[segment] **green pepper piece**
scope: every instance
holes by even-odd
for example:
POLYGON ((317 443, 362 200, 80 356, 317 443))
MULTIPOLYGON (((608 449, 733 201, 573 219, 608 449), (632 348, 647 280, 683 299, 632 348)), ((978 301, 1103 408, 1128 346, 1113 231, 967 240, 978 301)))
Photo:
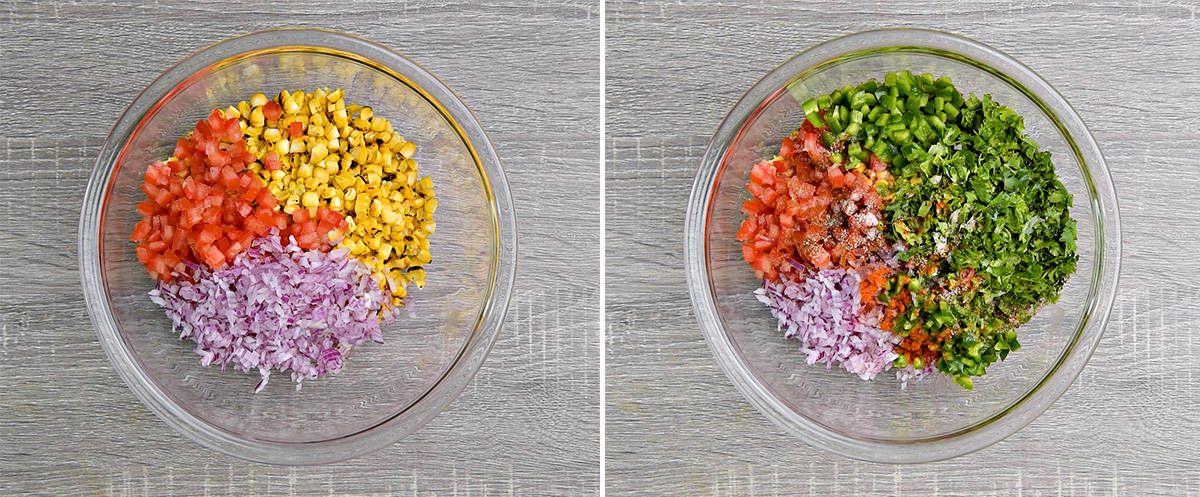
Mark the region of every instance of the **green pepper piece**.
POLYGON ((835 135, 829 131, 825 131, 821 134, 821 138, 823 145, 828 148, 832 146, 836 139, 835 135))
POLYGON ((823 95, 817 98, 818 108, 822 110, 827 110, 831 107, 832 103, 830 95, 823 95))
POLYGON ((849 138, 853 139, 857 138, 861 130, 861 124, 859 123, 852 122, 846 126, 844 132, 849 138))
POLYGON ((810 98, 801 104, 803 110, 806 115, 815 114, 818 112, 819 108, 816 98, 810 98))
POLYGON ((907 70, 897 74, 895 84, 901 94, 908 95, 912 90, 914 86, 914 81, 911 72, 907 70))
POLYGON ((826 124, 823 120, 818 113, 811 113, 806 115, 806 120, 816 128, 819 129, 826 127, 826 124))
POLYGON ((873 122, 877 120, 884 111, 884 107, 882 105, 878 105, 871 108, 869 112, 866 115, 866 119, 873 122))
POLYGON ((848 155, 852 157, 859 158, 861 161, 862 157, 863 151, 860 144, 857 142, 853 142, 848 145, 847 150, 848 155))

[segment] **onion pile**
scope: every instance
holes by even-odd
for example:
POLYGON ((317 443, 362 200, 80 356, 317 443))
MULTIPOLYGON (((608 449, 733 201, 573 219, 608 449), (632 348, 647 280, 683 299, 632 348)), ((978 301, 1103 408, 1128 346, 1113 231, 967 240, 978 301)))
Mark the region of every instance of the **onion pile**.
POLYGON ((301 249, 292 236, 283 244, 276 229, 267 236, 257 239, 228 266, 214 271, 202 266, 193 267, 193 281, 160 282, 150 293, 151 299, 165 309, 181 339, 192 339, 204 365, 220 364, 223 368, 230 365, 245 373, 257 369, 261 378, 254 391, 261 391, 267 384, 272 370, 289 371, 299 390, 303 380, 338 372, 344 358, 351 348, 369 340, 382 343, 380 321, 392 318, 389 308, 381 305, 389 297, 370 276, 369 269, 342 250, 327 252, 301 249))

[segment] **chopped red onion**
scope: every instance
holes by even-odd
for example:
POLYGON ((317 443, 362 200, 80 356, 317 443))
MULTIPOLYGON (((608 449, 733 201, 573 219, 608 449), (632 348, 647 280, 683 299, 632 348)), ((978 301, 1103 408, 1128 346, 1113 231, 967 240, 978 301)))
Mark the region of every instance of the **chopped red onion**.
MULTIPOLYGON (((150 293, 151 300, 165 309, 181 339, 191 338, 204 366, 219 362, 224 367, 230 364, 245 373, 258 369, 261 379, 254 391, 261 391, 267 383, 272 369, 290 371, 299 391, 303 380, 339 372, 348 350, 369 340, 382 343, 380 307, 388 297, 371 276, 368 269, 344 250, 327 252, 301 250, 291 236, 287 246, 283 246, 275 230, 268 237, 258 239, 229 266, 214 272, 203 267, 193 268, 194 282, 159 283, 150 293)), ((390 319, 390 312, 383 312, 383 319, 390 319)))
POLYGON ((755 293, 757 299, 767 305, 777 320, 780 330, 785 330, 785 337, 798 339, 801 343, 800 350, 806 354, 809 365, 822 362, 831 367, 836 364, 868 381, 890 367, 897 355, 892 350, 901 339, 879 328, 879 308, 867 312, 863 311, 859 292, 861 277, 858 273, 839 269, 827 269, 808 274, 800 283, 786 280, 779 282, 765 281, 755 293))

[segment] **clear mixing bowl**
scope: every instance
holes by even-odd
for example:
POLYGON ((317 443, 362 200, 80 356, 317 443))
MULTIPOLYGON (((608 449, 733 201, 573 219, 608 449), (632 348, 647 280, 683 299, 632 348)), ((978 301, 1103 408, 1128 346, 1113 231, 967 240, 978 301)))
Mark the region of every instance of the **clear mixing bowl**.
POLYGON ((317 30, 272 30, 243 35, 212 45, 182 60, 150 84, 121 116, 101 149, 87 186, 80 223, 79 252, 84 295, 101 343, 119 375, 151 410, 176 430, 206 446, 250 460, 283 464, 304 464, 336 461, 379 449, 411 433, 449 404, 479 369, 496 338, 510 299, 516 264, 516 228, 512 200, 499 158, 473 115, 446 85, 408 58, 367 40, 340 33, 317 30), (235 104, 259 91, 271 96, 284 89, 311 91, 317 87, 344 88, 347 102, 371 106, 416 146, 421 174, 432 177, 439 202, 437 230, 430 239, 433 262, 427 265, 427 284, 422 290, 412 287, 397 320, 384 329, 384 344, 368 343, 353 350, 340 373, 305 382, 299 392, 286 374, 275 374, 262 393, 253 393, 258 375, 202 366, 191 341, 179 340, 163 310, 147 298, 153 282, 137 259, 129 235, 139 217, 135 205, 145 197, 139 189, 147 164, 171 156, 175 141, 215 108, 235 104))
POLYGON ((780 427, 814 445, 855 458, 883 462, 918 462, 942 459, 976 450, 1012 434, 1048 408, 1078 375, 1101 338, 1116 291, 1121 249, 1117 200, 1103 156, 1078 115, 1054 89, 1030 69, 995 49, 965 38, 928 30, 898 29, 863 32, 829 41, 797 55, 763 77, 732 109, 709 144, 694 182, 685 229, 685 255, 692 302, 704 335, 721 367, 748 401, 780 427), (744 217, 739 205, 750 197, 745 189, 753 163, 776 154, 781 139, 805 120, 800 103, 808 98, 905 69, 949 77, 962 92, 990 95, 1024 116, 1028 135, 1052 152, 1057 174, 1075 198, 1070 213, 1078 222, 1078 270, 1067 282, 1058 303, 1046 306, 1019 331, 1023 348, 990 368, 986 376, 974 379, 975 389, 967 392, 941 373, 910 383, 905 390, 888 372, 867 383, 839 368, 807 365, 795 342, 784 339, 769 311, 751 295, 760 283, 743 259, 734 235, 744 217))

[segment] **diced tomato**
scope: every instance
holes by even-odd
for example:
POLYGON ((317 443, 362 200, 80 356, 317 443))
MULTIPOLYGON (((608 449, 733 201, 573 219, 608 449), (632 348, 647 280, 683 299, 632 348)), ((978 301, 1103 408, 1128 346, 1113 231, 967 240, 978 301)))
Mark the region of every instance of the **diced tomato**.
POLYGON ((198 207, 192 207, 185 210, 183 210, 180 219, 182 226, 187 227, 193 226, 203 221, 203 209, 198 207))
POLYGON ((234 171, 239 173, 246 169, 245 168, 246 158, 251 155, 246 149, 243 141, 240 140, 229 146, 227 151, 231 159, 230 166, 233 167, 234 171))
POLYGON ((147 182, 142 184, 140 188, 147 196, 151 200, 158 195, 161 190, 159 186, 147 182))
POLYGON ((174 237, 172 241, 170 249, 176 254, 181 257, 187 256, 189 245, 189 238, 185 234, 181 234, 174 237))
POLYGON ((207 208, 203 211, 202 218, 202 222, 210 224, 218 224, 222 219, 222 211, 219 204, 207 208))
MULTIPOLYGON (((816 128, 806 119, 801 126, 801 130, 802 134, 816 134, 816 128)), ((821 112, 822 117, 824 112, 821 112)))
POLYGON ((264 117, 268 121, 277 121, 279 118, 282 112, 281 106, 276 102, 272 100, 263 105, 262 109, 264 117))
POLYGON ((144 217, 148 217, 154 215, 158 210, 158 206, 154 202, 148 201, 143 201, 139 203, 138 202, 136 210, 140 214, 144 217))
POLYGON ((796 142, 789 137, 785 137, 782 141, 779 155, 783 157, 790 157, 795 152, 796 142))
POLYGON ((167 184, 168 179, 171 175, 171 169, 161 161, 157 161, 149 166, 145 174, 145 181, 159 186, 163 186, 167 184))
POLYGON ((197 242, 203 245, 211 245, 218 239, 221 237, 221 228, 214 224, 204 224, 201 228, 197 236, 197 242))
POLYGON ((196 190, 197 194, 197 200, 209 197, 212 192, 212 186, 209 184, 197 182, 196 190))
POLYGON ((318 235, 320 239, 322 234, 327 235, 335 226, 326 221, 322 219, 322 220, 317 223, 316 228, 316 232, 318 235))
MULTIPOLYGON (((192 149, 192 144, 187 138, 179 138, 176 142, 176 146, 172 155, 181 161, 179 165, 183 166, 182 160, 188 158, 192 149)), ((174 172, 180 172, 179 170, 174 172)))
POLYGON ((227 189, 234 190, 238 189, 241 185, 241 178, 236 171, 234 171, 231 167, 227 166, 222 167, 220 173, 220 181, 227 189))
POLYGON ((145 241, 151 229, 150 223, 144 218, 137 222, 129 240, 135 242, 145 241))
POLYGON ((810 262, 819 269, 823 269, 827 268, 831 265, 831 261, 829 253, 821 247, 813 247, 809 255, 810 262))
POLYGON ((310 220, 310 216, 308 210, 303 208, 301 209, 297 209, 292 215, 292 219, 294 223, 298 224, 302 224, 306 223, 310 220))
POLYGON ((825 149, 820 143, 818 135, 814 133, 804 134, 803 141, 803 149, 809 154, 812 159, 816 160, 826 155, 825 149))
POLYGON ((226 260, 231 261, 246 248, 240 241, 234 240, 229 243, 229 245, 224 252, 224 256, 226 260))
POLYGON ((872 153, 869 157, 869 167, 873 170, 878 172, 886 170, 887 166, 879 157, 872 153))
POLYGON ((833 188, 842 188, 845 184, 845 178, 839 166, 835 165, 827 168, 826 172, 827 180, 833 188))
MULTIPOLYGON (((225 122, 223 114, 219 109, 215 109, 207 116, 205 124, 207 125, 204 129, 205 133, 210 130, 220 129, 224 127, 224 122, 225 122)), ((197 131, 200 131, 199 127, 200 123, 199 122, 197 131)))
POLYGON ((269 190, 264 188, 258 193, 257 200, 257 204, 261 207, 265 207, 269 209, 274 208, 277 204, 276 200, 269 190))
POLYGON ((231 241, 228 237, 220 236, 213 245, 216 247, 223 253, 227 251, 231 243, 231 241))
POLYGON ((298 121, 293 121, 288 125, 289 134, 290 138, 296 138, 302 136, 303 132, 303 124, 298 121))
POLYGON ((757 215, 767 211, 767 206, 757 199, 752 199, 742 204, 742 211, 751 216, 757 215))
POLYGON ((193 135, 201 135, 196 139, 202 142, 205 138, 214 140, 223 139, 231 142, 237 140, 241 136, 240 127, 237 118, 225 118, 219 109, 214 109, 209 115, 207 119, 198 123, 193 135))
POLYGON ((329 209, 323 207, 318 209, 318 216, 321 220, 329 223, 334 226, 341 224, 344 220, 344 216, 330 209, 329 209))
POLYGON ((782 213, 784 214, 780 214, 779 219, 780 224, 782 227, 790 229, 794 227, 794 219, 792 215, 787 213, 782 213))
POLYGON ((748 190, 766 206, 772 206, 778 195, 774 189, 763 187, 761 184, 751 183, 747 185, 748 190))
POLYGON ((859 182, 862 178, 861 174, 857 171, 852 171, 844 175, 844 187, 852 187, 859 182))
POLYGON ((255 215, 246 218, 244 225, 246 230, 257 235, 265 234, 268 230, 268 226, 263 222, 259 216, 255 215))
MULTIPOLYGON (((309 250, 317 248, 319 240, 317 235, 314 231, 303 234, 297 238, 297 243, 302 247, 309 250)), ((315 224, 314 229, 315 231, 315 224)))
POLYGON ((264 187, 261 181, 252 175, 242 175, 241 197, 250 200, 254 200, 258 195, 259 191, 263 189, 264 187))
POLYGON ((761 272, 768 278, 773 279, 777 272, 773 267, 772 261, 769 255, 764 253, 759 253, 752 264, 752 267, 757 271, 761 272))
POLYGON ((281 165, 279 158, 276 152, 270 152, 263 156, 263 166, 268 170, 272 171, 280 169, 281 165))
POLYGON ((161 233, 162 233, 162 239, 168 242, 170 242, 174 240, 176 233, 176 229, 172 224, 167 224, 163 226, 161 233))
POLYGON ((203 262, 211 268, 215 269, 221 267, 225 261, 225 257, 219 248, 213 245, 208 245, 204 247, 203 258, 203 262))
POLYGON ((151 256, 146 264, 149 271, 156 275, 162 275, 164 276, 169 275, 169 268, 164 259, 160 256, 151 256))
POLYGON ((225 150, 223 150, 216 146, 210 146, 206 152, 207 161, 214 166, 221 167, 229 165, 231 161, 231 156, 229 152, 225 150))
POLYGON ((159 189, 156 194, 152 198, 155 203, 162 207, 167 207, 175 197, 169 190, 165 189, 159 189))
POLYGON ((760 185, 770 185, 774 182, 775 176, 775 168, 766 161, 762 161, 753 166, 750 177, 752 183, 760 185))
POLYGON ((748 244, 742 244, 742 252, 744 260, 747 262, 753 263, 757 258, 757 252, 752 245, 748 244))

